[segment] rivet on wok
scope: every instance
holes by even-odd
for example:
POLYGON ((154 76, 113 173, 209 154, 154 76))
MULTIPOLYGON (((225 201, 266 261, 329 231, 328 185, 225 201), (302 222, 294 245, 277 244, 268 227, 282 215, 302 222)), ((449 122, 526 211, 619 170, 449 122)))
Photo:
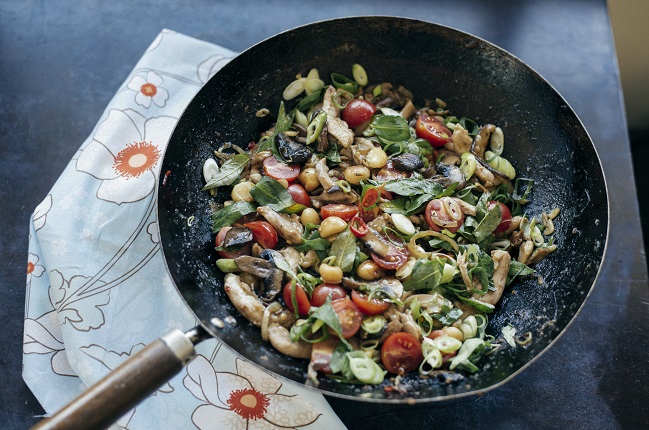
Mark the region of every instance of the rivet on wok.
POLYGON ((224 328, 224 322, 220 319, 216 317, 215 317, 211 319, 210 322, 213 326, 220 329, 224 328))

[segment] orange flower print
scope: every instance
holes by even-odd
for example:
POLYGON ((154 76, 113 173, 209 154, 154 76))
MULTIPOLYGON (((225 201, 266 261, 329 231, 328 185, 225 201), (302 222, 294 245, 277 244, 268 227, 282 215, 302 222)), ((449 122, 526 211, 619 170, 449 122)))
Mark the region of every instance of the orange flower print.
POLYGON ((187 366, 187 375, 183 381, 184 387, 203 403, 192 413, 192 422, 199 430, 220 429, 263 429, 267 430, 278 429, 296 429, 313 425, 323 415, 311 403, 299 395, 288 393, 282 393, 282 383, 276 378, 257 367, 242 359, 236 359, 236 373, 217 371, 204 356, 199 355, 187 366))
POLYGON ((163 79, 159 75, 152 71, 149 71, 146 76, 138 75, 134 76, 126 87, 136 92, 135 99, 137 104, 146 108, 150 107, 152 103, 159 107, 164 107, 169 96, 167 90, 162 87, 163 79))
POLYGON ((110 110, 107 118, 98 125, 91 142, 84 147, 76 163, 77 170, 91 175, 101 181, 97 194, 97 198, 119 204, 140 201, 152 193, 157 180, 157 172, 161 163, 161 150, 167 142, 178 119, 166 116, 155 117, 147 119, 134 110, 110 110))

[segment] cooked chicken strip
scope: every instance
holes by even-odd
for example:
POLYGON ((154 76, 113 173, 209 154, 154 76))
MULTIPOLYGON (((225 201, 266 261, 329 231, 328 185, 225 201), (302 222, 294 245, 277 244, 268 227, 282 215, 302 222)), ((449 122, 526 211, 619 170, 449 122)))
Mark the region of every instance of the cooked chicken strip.
POLYGON ((297 220, 292 218, 287 215, 276 212, 268 206, 261 206, 257 208, 257 212, 265 218, 289 244, 294 245, 302 243, 303 225, 297 220))

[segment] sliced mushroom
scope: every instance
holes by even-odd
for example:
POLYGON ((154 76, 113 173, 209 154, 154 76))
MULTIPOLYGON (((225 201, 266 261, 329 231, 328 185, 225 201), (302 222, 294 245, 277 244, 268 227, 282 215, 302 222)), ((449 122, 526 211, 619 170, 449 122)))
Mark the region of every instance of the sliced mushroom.
POLYGON ((414 154, 410 153, 404 153, 392 158, 392 162, 395 169, 406 172, 411 172, 420 169, 424 167, 424 163, 422 159, 418 156, 414 154))
POLYGON ((272 263, 264 259, 249 256, 241 256, 234 259, 235 263, 240 270, 244 272, 250 273, 262 279, 267 277, 270 270, 274 267, 272 263))
POLYGON ((278 149, 280 154, 287 162, 297 164, 302 164, 309 160, 313 154, 312 151, 303 144, 296 142, 282 132, 278 136, 278 149))
POLYGON ((352 204, 358 202, 358 195, 353 191, 347 192, 343 192, 341 189, 336 191, 332 192, 323 191, 320 195, 315 196, 311 196, 311 200, 312 206, 316 209, 320 208, 326 204, 333 203, 352 204))
POLYGON ((488 124, 481 127, 476 135, 473 140, 471 147, 471 152, 475 155, 480 158, 484 158, 484 154, 489 142, 491 134, 494 132, 496 127, 492 124, 488 124))
POLYGON ((302 243, 303 226, 299 221, 284 214, 279 213, 267 206, 261 206, 257 208, 257 212, 261 215, 277 230, 278 234, 286 240, 289 244, 294 245, 302 243))
POLYGON ((265 303, 269 303, 275 300, 282 291, 283 286, 284 272, 278 268, 272 267, 269 271, 267 276, 263 278, 264 291, 261 296, 261 300, 265 303))
POLYGON ((311 356, 312 345, 301 340, 294 342, 291 339, 288 329, 278 324, 270 324, 269 329, 269 340, 275 349, 282 353, 291 357, 303 359, 309 359, 311 356))
POLYGON ((247 228, 243 227, 232 227, 227 230, 221 246, 229 250, 241 250, 247 254, 249 254, 253 243, 253 238, 251 230, 247 228))

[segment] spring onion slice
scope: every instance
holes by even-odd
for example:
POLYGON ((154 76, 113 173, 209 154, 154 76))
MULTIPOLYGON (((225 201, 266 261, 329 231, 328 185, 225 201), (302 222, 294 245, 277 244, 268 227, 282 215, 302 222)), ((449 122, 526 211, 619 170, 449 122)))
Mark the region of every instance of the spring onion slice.
POLYGON ((449 237, 444 234, 430 230, 425 231, 421 231, 417 233, 411 237, 408 243, 408 248, 411 254, 419 258, 429 258, 432 254, 432 252, 422 252, 422 251, 417 244, 416 241, 424 237, 432 236, 445 241, 449 243, 457 254, 459 251, 459 247, 456 241, 449 237))
POLYGON ((382 330, 386 323, 386 319, 381 315, 374 315, 366 318, 362 321, 361 327, 366 333, 370 334, 374 334, 378 333, 382 330))
POLYGON ((350 369, 353 375, 360 381, 367 384, 380 384, 387 373, 387 371, 380 369, 382 368, 363 351, 353 351, 347 353, 350 369))

